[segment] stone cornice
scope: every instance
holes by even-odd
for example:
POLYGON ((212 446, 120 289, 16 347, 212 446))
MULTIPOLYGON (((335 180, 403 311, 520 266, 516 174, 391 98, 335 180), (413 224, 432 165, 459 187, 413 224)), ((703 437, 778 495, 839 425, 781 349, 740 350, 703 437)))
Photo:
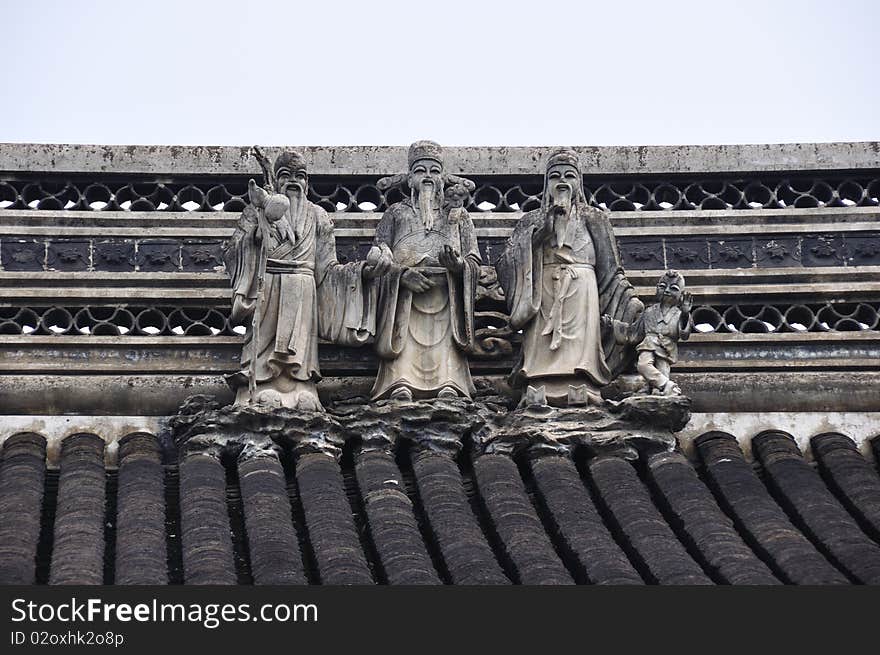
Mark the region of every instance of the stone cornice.
MULTIPOLYGON (((578 146, 585 174, 665 174, 880 169, 880 141, 827 143, 653 146, 578 146)), ((258 165, 250 155, 248 146, 163 146, 0 143, 0 171, 13 172, 102 173, 168 175, 235 175, 259 173, 258 165)), ((312 175, 385 175, 400 172, 406 167, 406 146, 288 146, 303 151, 312 175)), ((448 171, 473 175, 519 175, 540 174, 544 161, 553 147, 453 147, 444 148, 448 171)), ((267 155, 274 156, 283 146, 266 147, 267 155)))

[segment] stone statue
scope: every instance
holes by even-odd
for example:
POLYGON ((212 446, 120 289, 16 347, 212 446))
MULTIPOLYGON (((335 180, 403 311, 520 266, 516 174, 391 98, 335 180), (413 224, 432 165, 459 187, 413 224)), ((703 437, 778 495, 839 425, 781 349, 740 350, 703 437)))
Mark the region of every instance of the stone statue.
POLYGON ((389 397, 396 399, 469 397, 474 390, 466 355, 474 343, 474 302, 481 261, 473 225, 465 206, 465 200, 474 186, 473 182, 443 172, 442 148, 432 141, 420 141, 411 145, 408 155, 409 174, 380 179, 380 188, 407 184, 411 197, 388 208, 377 225, 374 243, 380 254, 373 257, 394 258, 390 270, 381 278, 376 329, 375 349, 379 357, 379 371, 372 392, 373 400, 389 397))
POLYGON ((236 392, 235 405, 261 403, 306 411, 322 411, 315 385, 321 378, 318 360, 318 337, 343 345, 364 344, 375 334, 375 312, 378 288, 371 280, 389 271, 391 260, 377 252, 371 252, 371 263, 359 262, 342 265, 337 262, 333 224, 325 210, 307 200, 308 178, 304 159, 297 151, 283 152, 276 158, 272 172, 262 154, 255 148, 267 181, 266 188, 258 187, 254 180, 249 181, 249 204, 242 213, 235 232, 224 248, 224 257, 232 288, 232 320, 246 324, 247 329, 241 360, 241 370, 227 379, 236 392))
POLYGON ((599 390, 632 361, 632 350, 616 343, 610 330, 603 336, 601 329, 602 313, 627 323, 633 322, 644 308, 624 274, 610 221, 606 213, 588 205, 582 186, 582 176, 577 154, 568 148, 553 152, 547 163, 541 208, 524 214, 495 265, 508 302, 511 329, 524 331, 521 357, 511 376, 513 386, 527 387, 523 402, 545 401, 556 406, 602 403, 599 390))
POLYGON ((635 346, 638 355, 637 370, 647 383, 642 392, 668 396, 681 394, 681 390, 669 377, 671 367, 678 359, 677 340, 687 340, 690 335, 690 311, 692 307, 692 297, 685 290, 685 279, 678 271, 669 270, 659 279, 656 289, 657 303, 647 308, 635 322, 628 324, 603 315, 603 322, 611 325, 617 343, 635 346))

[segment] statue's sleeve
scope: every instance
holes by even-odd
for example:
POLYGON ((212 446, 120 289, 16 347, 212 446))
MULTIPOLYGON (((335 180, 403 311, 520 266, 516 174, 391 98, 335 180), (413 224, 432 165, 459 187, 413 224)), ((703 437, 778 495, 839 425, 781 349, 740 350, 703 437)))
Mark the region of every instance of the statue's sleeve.
POLYGON ((447 279, 450 298, 450 313, 453 330, 453 337, 457 345, 465 351, 471 351, 474 346, 474 306, 482 262, 475 231, 471 218, 467 212, 463 212, 459 225, 460 250, 464 263, 460 277, 447 271, 447 279))
POLYGON ((498 278, 505 295, 510 315, 510 324, 512 329, 517 330, 522 328, 534 318, 540 308, 542 288, 542 260, 538 251, 538 247, 533 244, 533 235, 537 225, 536 216, 540 213, 536 212, 527 214, 520 219, 500 256, 495 263, 498 278))
POLYGON ((377 295, 377 284, 363 278, 364 261, 342 264, 338 263, 332 221, 323 209, 319 209, 316 225, 317 234, 316 245, 316 265, 315 270, 318 310, 318 337, 340 345, 362 345, 375 335, 377 295))
POLYGON ((252 205, 248 205, 241 214, 235 231, 230 239, 224 244, 223 257, 232 292, 232 301, 231 320, 235 323, 244 323, 248 321, 255 308, 257 296, 257 261, 259 254, 259 247, 254 242, 253 236, 257 225, 256 209, 252 205))
MULTIPOLYGON (((644 305, 637 297, 634 289, 625 276, 610 220, 606 212, 588 207, 587 221, 596 252, 596 265, 595 269, 600 300, 600 312, 627 324, 634 324, 644 309, 644 305)), ((629 367, 635 358, 635 351, 630 345, 616 342, 613 334, 607 334, 603 340, 603 348, 606 364, 614 377, 629 367)))
MULTIPOLYGON (((395 263, 387 274, 381 277, 378 282, 378 295, 376 313, 376 327, 375 350, 377 355, 384 359, 394 359, 400 355, 404 346, 403 335, 407 332, 412 299, 412 292, 401 285, 401 278, 405 268, 395 263)), ((384 246, 393 249, 394 237, 395 214, 394 205, 383 214, 376 228, 373 245, 384 246)))
POLYGON ((634 346, 639 344, 645 338, 645 329, 643 317, 645 315, 640 315, 633 324, 628 324, 620 320, 612 319, 612 324, 614 337, 616 344, 634 346))

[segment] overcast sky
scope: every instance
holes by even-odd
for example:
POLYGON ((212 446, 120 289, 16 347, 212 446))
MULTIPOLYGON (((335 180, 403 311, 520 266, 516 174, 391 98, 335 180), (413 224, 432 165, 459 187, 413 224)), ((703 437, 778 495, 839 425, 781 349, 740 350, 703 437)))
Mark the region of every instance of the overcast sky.
POLYGON ((738 143, 880 140, 880 2, 874 0, 585 1, 543 0, 405 2, 315 0, 168 2, 2 0, 0 57, 4 70, 0 108, 0 141, 123 144, 201 144, 394 145, 429 137, 447 145, 581 145, 738 143))

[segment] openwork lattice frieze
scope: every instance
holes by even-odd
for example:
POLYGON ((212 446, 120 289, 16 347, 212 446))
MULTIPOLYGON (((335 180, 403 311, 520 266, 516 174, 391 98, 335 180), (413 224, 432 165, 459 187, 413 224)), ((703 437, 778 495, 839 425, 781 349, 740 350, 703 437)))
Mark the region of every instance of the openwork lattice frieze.
MULTIPOLYGON (((856 206, 877 206, 880 202, 880 175, 846 176, 726 177, 612 178, 584 176, 584 192, 590 205, 614 211, 769 209, 856 206)), ((37 179, 0 179, 0 209, 201 212, 239 212, 247 203, 247 178, 227 177, 217 179, 196 178, 167 181, 152 178, 126 179, 93 178, 77 179, 62 177, 44 176, 37 179)), ((308 198, 330 212, 382 211, 404 198, 399 188, 380 190, 377 185, 378 177, 350 176, 313 176, 308 198)), ((473 212, 512 212, 527 211, 540 207, 543 183, 541 176, 513 176, 475 177, 476 187, 470 194, 465 208, 473 212)))
POLYGON ((244 328, 230 324, 227 309, 157 306, 111 306, 89 305, 90 306, 14 307, 0 308, 0 334, 110 336, 188 336, 199 337, 244 334, 244 328))
MULTIPOLYGON (((13 307, 0 307, 0 335, 156 336, 232 336, 244 334, 244 327, 230 321, 227 308, 118 305, 87 305, 89 306, 13 307)), ((778 333, 880 331, 880 301, 853 303, 798 303, 696 305, 692 311, 692 328, 697 333, 778 333)), ((474 321, 481 350, 475 354, 479 357, 510 353, 510 344, 520 338, 509 326, 509 319, 499 300, 484 290, 479 299, 474 321)))

